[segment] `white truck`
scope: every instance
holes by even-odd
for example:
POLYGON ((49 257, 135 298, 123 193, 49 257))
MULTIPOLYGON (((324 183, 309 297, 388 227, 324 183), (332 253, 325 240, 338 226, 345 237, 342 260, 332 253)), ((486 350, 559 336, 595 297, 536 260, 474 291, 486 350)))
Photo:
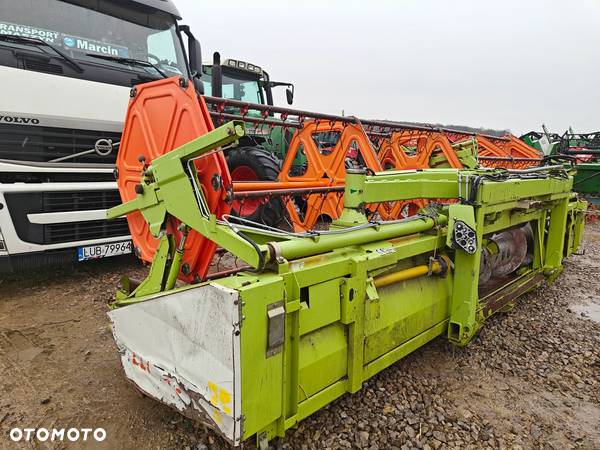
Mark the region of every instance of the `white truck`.
POLYGON ((106 221, 105 210, 120 203, 113 172, 130 89, 136 84, 170 76, 184 76, 200 88, 201 60, 200 47, 187 26, 179 25, 180 15, 170 0, 1 0, 0 5, 0 155, 0 274, 44 266, 132 252, 127 223, 124 219, 106 221), (184 34, 187 38, 188 58, 184 47, 184 34))

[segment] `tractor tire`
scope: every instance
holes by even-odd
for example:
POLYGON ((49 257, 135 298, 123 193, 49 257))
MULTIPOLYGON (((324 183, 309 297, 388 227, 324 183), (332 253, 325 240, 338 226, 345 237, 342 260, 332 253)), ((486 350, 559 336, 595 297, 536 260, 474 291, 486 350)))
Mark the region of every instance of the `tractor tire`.
MULTIPOLYGON (((233 181, 277 181, 280 171, 280 161, 264 148, 260 147, 240 147, 227 152, 226 159, 233 181)), ((262 199, 253 199, 237 200, 233 202, 232 214, 254 222, 261 223, 273 227, 279 227, 285 216, 285 208, 280 198, 271 198, 266 201, 262 199)))

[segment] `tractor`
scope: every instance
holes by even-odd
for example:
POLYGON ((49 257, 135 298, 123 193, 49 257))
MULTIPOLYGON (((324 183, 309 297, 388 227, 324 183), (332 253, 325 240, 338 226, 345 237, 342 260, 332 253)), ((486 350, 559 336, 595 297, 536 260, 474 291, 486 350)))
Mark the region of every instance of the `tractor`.
MULTIPOLYGON (((202 78, 205 96, 219 97, 259 105, 273 106, 273 87, 286 86, 286 98, 289 105, 293 104, 294 88, 293 83, 271 81, 268 73, 259 66, 248 62, 235 59, 226 59, 221 63, 220 53, 215 52, 212 63, 204 63, 202 78)), ((276 181, 293 131, 280 125, 270 126, 247 122, 247 133, 238 147, 226 153, 226 159, 233 181, 276 181)), ((283 219, 284 209, 279 199, 247 199, 242 202, 236 200, 233 205, 234 213, 249 220, 274 226, 278 226, 283 219)), ((261 113, 254 110, 247 110, 247 117, 261 118, 261 113)), ((239 108, 226 107, 223 113, 239 114, 239 108)), ((273 116, 273 112, 267 115, 273 116)))

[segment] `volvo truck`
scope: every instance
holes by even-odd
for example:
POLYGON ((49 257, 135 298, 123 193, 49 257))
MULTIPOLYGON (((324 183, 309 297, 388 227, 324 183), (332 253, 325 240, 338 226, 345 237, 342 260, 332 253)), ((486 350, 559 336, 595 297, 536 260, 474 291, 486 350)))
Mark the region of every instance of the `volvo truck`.
POLYGON ((110 256, 133 252, 126 220, 106 221, 106 210, 120 203, 113 172, 130 91, 134 85, 165 77, 178 76, 191 80, 201 90, 201 62, 200 47, 188 27, 177 23, 182 18, 171 0, 21 0, 0 2, 0 85, 3 89, 0 104, 0 274, 43 266, 110 256))

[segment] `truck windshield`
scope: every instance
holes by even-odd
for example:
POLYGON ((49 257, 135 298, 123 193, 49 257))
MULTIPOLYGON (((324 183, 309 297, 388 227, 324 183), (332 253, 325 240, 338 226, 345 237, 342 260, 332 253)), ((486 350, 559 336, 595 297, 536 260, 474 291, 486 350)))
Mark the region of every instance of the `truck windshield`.
MULTIPOLYGON (((0 34, 41 39, 69 56, 85 68, 89 66, 126 70, 154 78, 186 74, 187 70, 180 41, 177 33, 175 19, 169 14, 131 2, 99 0, 21 0, 0 2, 0 34), (151 63, 147 65, 127 63, 127 60, 139 60, 151 63)), ((24 46, 16 41, 2 41, 3 45, 15 45, 24 46)), ((80 74, 80 78, 89 78, 84 74, 80 74)), ((48 54, 52 50, 43 50, 48 54)))
MULTIPOLYGON (((255 76, 241 72, 227 70, 224 66, 222 69, 222 94, 223 98, 239 100, 245 102, 262 104, 264 103, 261 85, 259 79, 255 76)), ((204 66, 203 71, 202 79, 204 86, 206 96, 212 96, 211 75, 210 67, 204 66)))

